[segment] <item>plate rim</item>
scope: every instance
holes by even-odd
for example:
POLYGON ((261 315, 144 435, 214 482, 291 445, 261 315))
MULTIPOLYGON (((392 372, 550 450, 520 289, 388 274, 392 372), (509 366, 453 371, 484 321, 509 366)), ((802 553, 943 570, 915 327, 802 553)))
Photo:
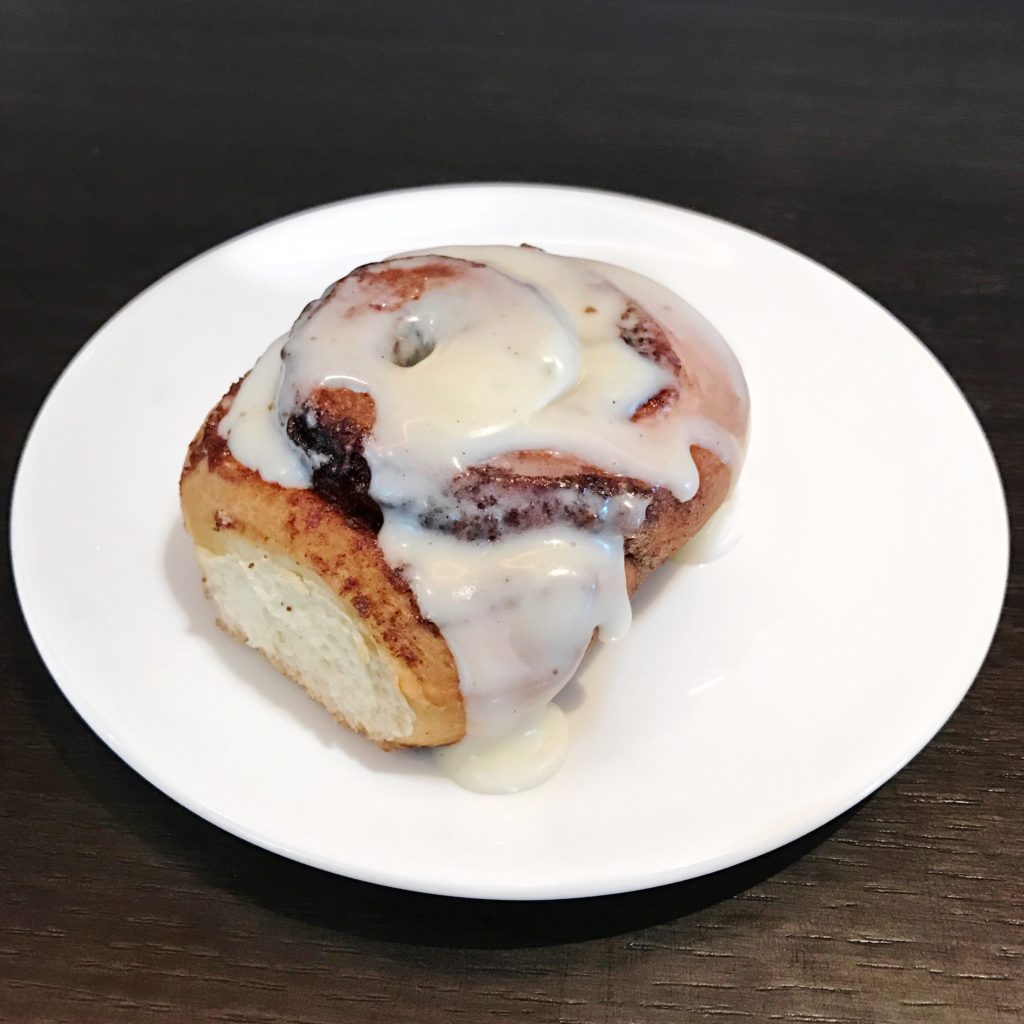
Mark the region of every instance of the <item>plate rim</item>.
POLYGON ((745 862, 786 845, 818 829, 848 811, 895 776, 928 745, 959 708, 989 656, 1004 613, 1010 561, 1011 534, 1006 496, 999 465, 978 415, 949 371, 927 345, 888 309, 854 283, 818 261, 769 236, 718 217, 656 199, 615 191, 537 182, 469 181, 399 188, 352 196, 297 210, 244 230, 198 253, 161 275, 122 305, 95 330, 60 371, 34 415, 17 460, 9 505, 8 541, 15 593, 25 626, 48 674, 74 710, 113 753, 157 790, 196 815, 228 833, 278 855, 330 873, 403 890, 452 897, 516 901, 583 898, 637 891, 696 878, 745 862), (931 718, 893 763, 825 817, 813 816, 740 848, 675 869, 619 874, 598 884, 592 879, 521 884, 478 882, 467 884, 443 883, 434 878, 347 862, 344 856, 327 857, 292 846, 230 818, 144 766, 144 759, 127 749, 121 738, 102 727, 99 714, 80 690, 63 683, 59 675, 74 673, 44 640, 40 614, 27 599, 29 570, 24 566, 17 541, 26 516, 23 474, 44 417, 60 396, 60 390, 78 363, 87 358, 94 343, 125 313, 171 277, 244 238, 296 219, 357 203, 408 195, 451 191, 512 189, 538 193, 564 192, 600 200, 627 201, 715 223, 773 246, 835 279, 894 323, 928 359, 958 400, 991 471, 992 496, 1002 512, 999 519, 1002 538, 998 576, 1003 579, 988 632, 988 640, 972 663, 977 662, 955 702, 936 722, 931 718))

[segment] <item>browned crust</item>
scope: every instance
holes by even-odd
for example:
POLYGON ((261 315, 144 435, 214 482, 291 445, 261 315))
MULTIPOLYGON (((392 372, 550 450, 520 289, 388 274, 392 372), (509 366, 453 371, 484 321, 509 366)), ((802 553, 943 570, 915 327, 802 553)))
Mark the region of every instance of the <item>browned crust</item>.
POLYGON ((703 448, 695 446, 690 449, 700 477, 699 489, 691 500, 682 503, 663 487, 655 491, 641 529, 625 541, 626 573, 630 597, 634 594, 643 581, 695 535, 726 499, 730 488, 731 470, 715 454, 703 448))

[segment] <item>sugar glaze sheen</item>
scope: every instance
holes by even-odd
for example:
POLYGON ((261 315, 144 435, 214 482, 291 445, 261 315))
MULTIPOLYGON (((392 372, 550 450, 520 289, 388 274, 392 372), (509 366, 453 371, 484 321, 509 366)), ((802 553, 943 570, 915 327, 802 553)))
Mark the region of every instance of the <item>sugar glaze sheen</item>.
MULTIPOLYGON (((466 246, 412 253, 359 269, 329 288, 263 356, 242 383, 219 429, 236 459, 282 487, 309 488, 317 458, 293 441, 286 426, 318 389, 342 388, 373 397, 376 416, 362 451, 370 472, 369 494, 383 514, 378 541, 387 562, 407 579, 423 615, 438 625, 455 661, 467 714, 467 738, 436 756, 443 771, 465 786, 484 792, 511 792, 540 782, 561 763, 567 730, 556 714, 543 711, 574 673, 593 638, 614 643, 629 629, 630 613, 623 544, 643 523, 653 489, 665 488, 681 502, 692 500, 701 483, 690 448, 698 446, 715 454, 736 478, 746 442, 749 402, 742 374, 731 351, 711 325, 670 290, 624 268, 545 253, 531 247, 466 246), (462 533, 464 509, 452 496, 467 474, 481 467, 566 477, 595 468, 623 482, 615 492, 569 494, 572 516, 531 529, 507 530, 483 539, 462 533)), ((497 494, 495 522, 516 521, 497 494)))

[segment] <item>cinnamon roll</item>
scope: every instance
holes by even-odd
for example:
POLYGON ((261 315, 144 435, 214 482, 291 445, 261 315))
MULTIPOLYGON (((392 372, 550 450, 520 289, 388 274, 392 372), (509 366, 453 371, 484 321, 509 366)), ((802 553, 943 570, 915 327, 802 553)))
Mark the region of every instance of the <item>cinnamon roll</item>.
POLYGON ((630 625, 629 598, 649 574, 698 532, 727 496, 741 464, 748 426, 748 397, 740 366, 714 328, 668 289, 621 267, 548 254, 533 247, 444 247, 360 267, 328 288, 215 406, 190 446, 180 482, 184 521, 195 544, 206 588, 225 629, 256 648, 345 724, 384 746, 440 746, 471 736, 501 736, 549 702, 573 674, 592 639, 618 639, 630 625))

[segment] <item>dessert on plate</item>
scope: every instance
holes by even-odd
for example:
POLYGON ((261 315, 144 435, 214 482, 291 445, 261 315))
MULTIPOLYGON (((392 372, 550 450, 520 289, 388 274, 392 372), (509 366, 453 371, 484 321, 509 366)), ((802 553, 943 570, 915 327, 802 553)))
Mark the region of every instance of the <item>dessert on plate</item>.
POLYGON ((257 649, 346 725, 385 747, 496 742, 537 728, 538 716, 572 675, 591 641, 620 638, 630 624, 630 597, 649 574, 697 533, 728 495, 741 463, 748 426, 748 397, 740 367, 717 331, 683 300, 650 279, 617 266, 545 253, 532 247, 464 246, 403 255, 358 268, 328 288, 212 409, 190 447, 181 477, 181 502, 209 595, 225 630, 257 649))

